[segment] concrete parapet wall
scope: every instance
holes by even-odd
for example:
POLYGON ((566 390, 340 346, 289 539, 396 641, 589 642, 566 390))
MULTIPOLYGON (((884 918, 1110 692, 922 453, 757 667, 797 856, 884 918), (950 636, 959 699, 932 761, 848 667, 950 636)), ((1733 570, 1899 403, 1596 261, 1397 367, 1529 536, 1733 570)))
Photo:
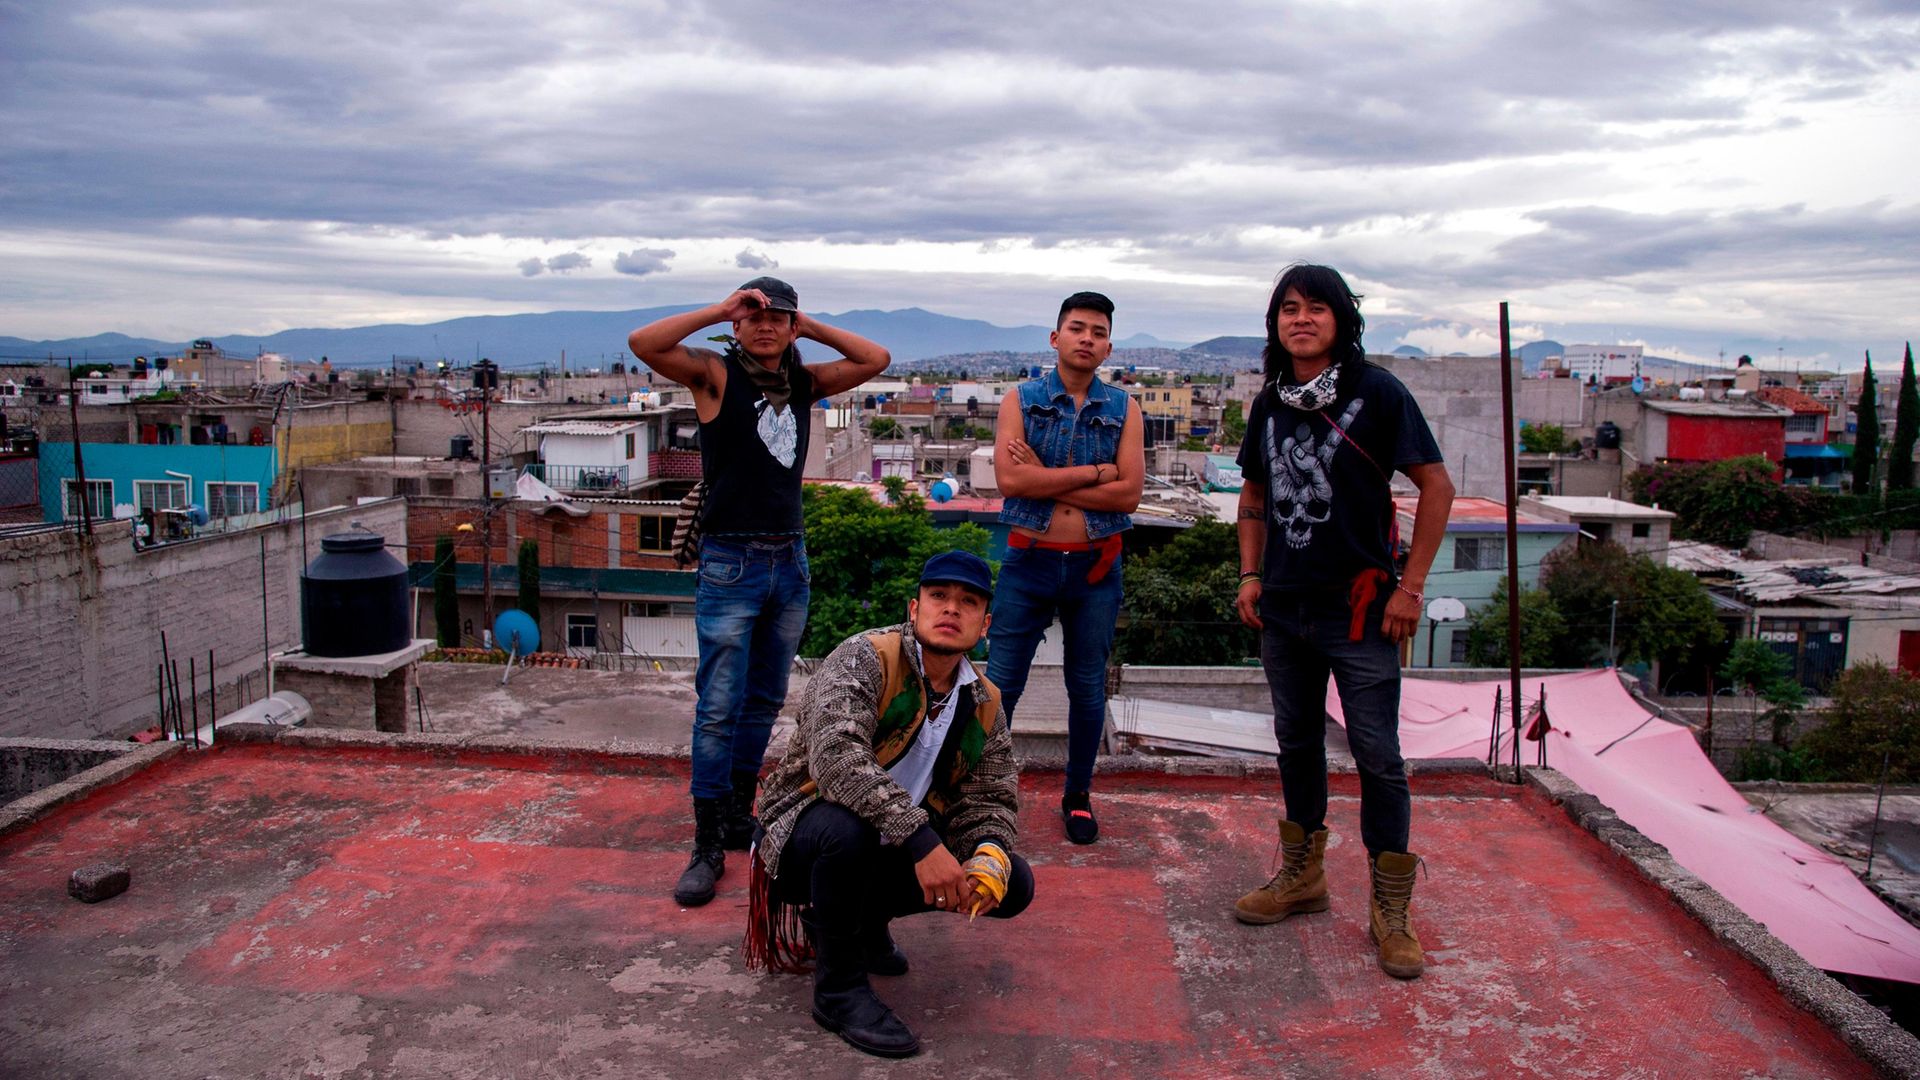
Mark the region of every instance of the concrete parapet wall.
MULTIPOLYGON (((125 751, 109 751, 106 760, 9 802, 0 803, 0 837, 7 836, 47 816, 59 808, 83 798, 99 789, 122 781, 153 765, 187 749, 187 743, 167 742, 140 746, 128 744, 125 751)), ((36 742, 56 742, 56 740, 32 740, 36 742)))
POLYGON ((30 738, 0 738, 0 806, 139 748, 132 743, 30 738))
POLYGON ((162 630, 179 668, 183 707, 191 721, 193 705, 187 701, 189 657, 195 662, 201 719, 234 710, 266 693, 266 651, 291 648, 300 641, 299 580, 308 558, 319 555, 321 537, 360 521, 395 545, 406 542, 405 502, 399 500, 328 510, 265 527, 135 551, 128 521, 99 523, 90 539, 68 529, 0 540, 0 654, 9 658, 8 678, 0 689, 0 735, 62 738, 121 737, 157 723, 162 630), (219 671, 211 681, 204 670, 211 650, 219 671))

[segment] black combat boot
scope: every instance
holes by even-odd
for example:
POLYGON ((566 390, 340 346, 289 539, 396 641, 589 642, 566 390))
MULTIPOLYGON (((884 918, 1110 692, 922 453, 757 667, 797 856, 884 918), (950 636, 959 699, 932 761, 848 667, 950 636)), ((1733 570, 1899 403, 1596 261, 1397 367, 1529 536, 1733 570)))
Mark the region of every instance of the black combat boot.
POLYGON ((858 930, 825 931, 820 920, 811 914, 803 917, 807 935, 815 953, 812 1014, 819 1026, 837 1034, 856 1049, 877 1056, 895 1058, 911 1056, 919 1051, 919 1041, 903 1021, 875 995, 868 980, 858 930))
POLYGON ((675 903, 688 907, 704 905, 714 898, 716 881, 724 875, 725 867, 722 841, 725 800, 720 798, 697 798, 693 799, 695 819, 695 841, 690 862, 678 880, 674 892, 675 903))
POLYGON ((748 849, 753 841, 758 822, 753 813, 758 777, 757 771, 734 771, 731 777, 732 788, 725 802, 722 847, 726 850, 743 851, 748 849))

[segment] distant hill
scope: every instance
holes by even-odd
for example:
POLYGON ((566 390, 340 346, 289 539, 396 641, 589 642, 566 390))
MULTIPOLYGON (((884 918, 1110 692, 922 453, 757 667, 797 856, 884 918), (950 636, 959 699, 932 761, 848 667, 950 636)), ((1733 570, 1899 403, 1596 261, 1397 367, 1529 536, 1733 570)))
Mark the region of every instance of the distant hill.
POLYGON ((1200 342, 1188 347, 1185 352, 1212 356, 1240 358, 1256 361, 1261 359, 1265 346, 1265 339, 1261 337, 1243 336, 1220 336, 1200 342))
POLYGON ((1399 355, 1419 357, 1425 357, 1429 355, 1426 350, 1417 346, 1403 344, 1393 349, 1391 355, 1399 355))
MULTIPOLYGON (((476 316, 425 324, 387 324, 363 327, 293 329, 269 335, 208 335, 215 344, 229 353, 248 356, 267 350, 299 361, 326 357, 341 366, 384 366, 394 357, 467 361, 484 356, 511 368, 557 363, 564 349, 571 364, 586 365, 629 360, 625 340, 631 329, 667 315, 692 310, 693 304, 620 311, 569 311, 501 316, 476 316)), ((884 344, 899 362, 955 353, 1045 350, 1049 328, 1044 326, 1007 327, 910 308, 894 311, 858 310, 839 314, 821 313, 821 318, 884 344)), ((87 355, 126 363, 136 355, 179 353, 188 343, 138 339, 119 334, 102 334, 94 337, 35 341, 0 336, 0 354, 28 359, 87 355)), ((1122 344, 1165 347, 1149 335, 1136 335, 1122 344)), ((803 353, 820 354, 822 347, 802 345, 803 353)))

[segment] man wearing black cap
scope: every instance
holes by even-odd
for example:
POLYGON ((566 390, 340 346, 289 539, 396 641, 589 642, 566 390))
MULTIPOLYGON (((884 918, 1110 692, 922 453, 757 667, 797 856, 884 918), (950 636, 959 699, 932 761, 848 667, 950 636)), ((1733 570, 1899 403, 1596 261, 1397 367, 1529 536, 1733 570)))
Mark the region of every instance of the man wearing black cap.
POLYGON ((809 682, 796 731, 783 760, 767 780, 756 853, 747 946, 749 967, 796 971, 810 952, 814 959, 813 1012, 816 1022, 865 1052, 890 1057, 916 1053, 919 1040, 874 993, 868 975, 905 975, 909 963, 887 932, 892 918, 928 912, 1012 918, 1030 903, 1034 890, 1031 869, 1012 849, 1017 831, 1017 764, 998 692, 965 658, 989 625, 992 583, 988 565, 976 555, 949 551, 926 562, 907 623, 857 634, 836 648, 809 682))
POLYGON ((718 304, 662 319, 630 333, 629 349, 655 371, 691 389, 698 417, 704 485, 695 621, 699 644, 691 781, 696 826, 692 858, 675 885, 675 901, 691 907, 709 902, 724 868, 724 849, 745 850, 751 838, 754 789, 773 722, 785 701, 789 671, 806 623, 810 576, 802 537, 801 480, 807 457, 811 403, 851 389, 885 370, 891 358, 884 347, 801 313, 793 287, 773 277, 753 278, 718 304), (682 340, 715 323, 731 323, 732 339, 725 353, 685 346, 682 340), (806 337, 839 352, 845 359, 812 366, 801 364, 796 342, 806 337))

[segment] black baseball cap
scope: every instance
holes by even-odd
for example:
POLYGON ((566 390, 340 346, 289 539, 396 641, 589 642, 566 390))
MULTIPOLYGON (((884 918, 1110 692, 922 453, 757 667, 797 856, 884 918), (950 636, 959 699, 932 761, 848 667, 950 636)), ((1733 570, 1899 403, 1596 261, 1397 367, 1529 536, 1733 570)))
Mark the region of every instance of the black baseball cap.
POLYGON ((969 552, 955 550, 936 555, 925 562, 920 579, 920 585, 935 583, 958 583, 991 598, 993 592, 991 569, 984 559, 969 552))
POLYGON ((740 291, 759 290, 767 298, 767 309, 775 311, 798 312, 797 292, 791 285, 782 280, 768 276, 761 276, 748 281, 739 287, 740 291))

